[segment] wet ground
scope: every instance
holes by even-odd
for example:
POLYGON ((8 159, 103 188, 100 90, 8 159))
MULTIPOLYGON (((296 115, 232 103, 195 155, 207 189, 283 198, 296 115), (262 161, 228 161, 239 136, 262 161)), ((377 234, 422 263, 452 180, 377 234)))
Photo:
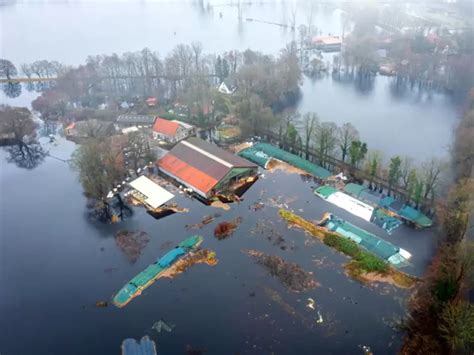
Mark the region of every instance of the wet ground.
MULTIPOLYGON (((404 314, 404 303, 410 292, 384 284, 368 287, 351 280, 344 274, 341 266, 347 259, 296 229, 291 229, 277 216, 278 206, 285 206, 307 219, 318 220, 324 211, 329 211, 406 249, 413 254, 413 264, 406 271, 421 275, 436 244, 432 231, 414 231, 403 226, 389 236, 383 230, 315 197, 312 193, 313 182, 294 174, 266 172, 247 192, 241 204, 232 204, 229 211, 211 207, 178 194, 174 200, 181 206, 189 208, 190 212, 174 214, 157 221, 139 207, 131 219, 115 225, 104 225, 87 221, 86 202, 74 171, 63 161, 49 157, 34 170, 21 169, 6 162, 6 152, 0 151, 0 251, 0 313, 2 317, 0 333, 0 353, 5 354, 119 354, 121 341, 129 337, 138 339, 147 334, 155 341, 159 354, 182 354, 187 346, 207 350, 206 354, 263 354, 273 352, 277 354, 362 354, 361 345, 369 345, 376 354, 397 353, 401 337, 388 324, 404 314), (200 234, 205 238, 202 247, 215 251, 219 260, 216 266, 195 265, 173 280, 161 279, 123 309, 112 306, 97 308, 96 301, 106 301, 130 279, 177 243, 192 234, 200 234), (289 291, 276 279, 241 250, 258 250, 298 264, 306 271, 312 272, 318 287, 299 293, 289 291), (133 265, 115 242, 114 235, 121 229, 145 231, 151 239, 133 265), (242 220, 236 231, 227 239, 219 240, 213 236, 217 223, 238 218, 242 220), (199 229, 188 230, 185 226, 200 222, 204 216, 216 213, 222 215, 199 229), (158 333, 150 328, 161 319, 176 326, 172 331, 158 333), (307 307, 307 297, 315 299, 315 311, 307 307), (317 323, 320 311, 323 323, 317 323)), ((55 157, 67 159, 75 144, 59 139, 59 146, 45 145, 55 157)))

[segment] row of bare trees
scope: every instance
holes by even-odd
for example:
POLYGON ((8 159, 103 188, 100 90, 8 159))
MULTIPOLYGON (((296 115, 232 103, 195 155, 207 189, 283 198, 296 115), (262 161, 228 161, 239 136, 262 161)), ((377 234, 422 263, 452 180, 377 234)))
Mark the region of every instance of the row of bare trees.
POLYGON ((321 122, 317 114, 313 112, 308 112, 301 117, 298 113, 288 110, 279 115, 279 130, 278 135, 280 143, 285 149, 301 151, 307 160, 310 156, 310 152, 315 152, 318 158, 318 163, 323 167, 331 165, 334 158, 363 172, 368 181, 369 188, 373 189, 377 188, 376 180, 381 180, 387 182, 389 195, 395 190, 405 191, 404 197, 407 202, 411 202, 417 207, 421 206, 423 202, 434 202, 443 174, 447 169, 447 164, 442 160, 433 158, 419 164, 413 158, 406 156, 394 156, 387 160, 379 150, 369 150, 367 144, 361 140, 358 130, 349 121, 339 126, 333 122, 321 122))

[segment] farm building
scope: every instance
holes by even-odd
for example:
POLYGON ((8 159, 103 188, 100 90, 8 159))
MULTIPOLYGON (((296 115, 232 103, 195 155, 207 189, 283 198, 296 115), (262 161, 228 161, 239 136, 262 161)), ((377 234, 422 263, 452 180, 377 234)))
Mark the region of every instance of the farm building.
POLYGON ((179 143, 157 162, 158 167, 161 172, 187 187, 191 189, 200 196, 207 199, 217 194, 225 194, 230 191, 243 180, 256 177, 258 170, 257 165, 198 138, 192 137, 179 143))

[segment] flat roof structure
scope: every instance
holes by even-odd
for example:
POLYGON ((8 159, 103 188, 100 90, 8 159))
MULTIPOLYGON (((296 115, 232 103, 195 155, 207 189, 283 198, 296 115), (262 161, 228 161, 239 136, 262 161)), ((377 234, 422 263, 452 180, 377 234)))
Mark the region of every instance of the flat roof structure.
POLYGON ((157 208, 172 199, 175 196, 145 176, 140 176, 140 177, 130 182, 129 185, 140 193, 144 195, 145 197, 144 201, 153 208, 157 208))

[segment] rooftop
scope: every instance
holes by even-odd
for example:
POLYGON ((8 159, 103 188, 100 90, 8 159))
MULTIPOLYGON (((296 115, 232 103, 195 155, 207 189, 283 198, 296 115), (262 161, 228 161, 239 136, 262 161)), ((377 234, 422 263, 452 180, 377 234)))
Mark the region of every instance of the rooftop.
POLYGON ((153 208, 157 208, 165 203, 175 196, 169 192, 145 176, 141 176, 136 179, 130 182, 129 185, 142 194, 146 196, 145 202, 153 208))
POLYGON ((207 142, 197 138, 193 137, 185 141, 182 141, 173 148, 168 154, 158 161, 158 166, 167 173, 178 180, 188 184, 205 194, 207 193, 234 168, 256 168, 256 165, 248 161, 207 142))
POLYGON ((151 115, 133 115, 127 114, 125 115, 119 115, 116 121, 116 122, 121 123, 137 123, 153 124, 155 120, 156 117, 151 115))
POLYGON ((167 136, 174 137, 180 125, 178 123, 158 117, 155 122, 153 126, 153 131, 163 134, 167 136))

